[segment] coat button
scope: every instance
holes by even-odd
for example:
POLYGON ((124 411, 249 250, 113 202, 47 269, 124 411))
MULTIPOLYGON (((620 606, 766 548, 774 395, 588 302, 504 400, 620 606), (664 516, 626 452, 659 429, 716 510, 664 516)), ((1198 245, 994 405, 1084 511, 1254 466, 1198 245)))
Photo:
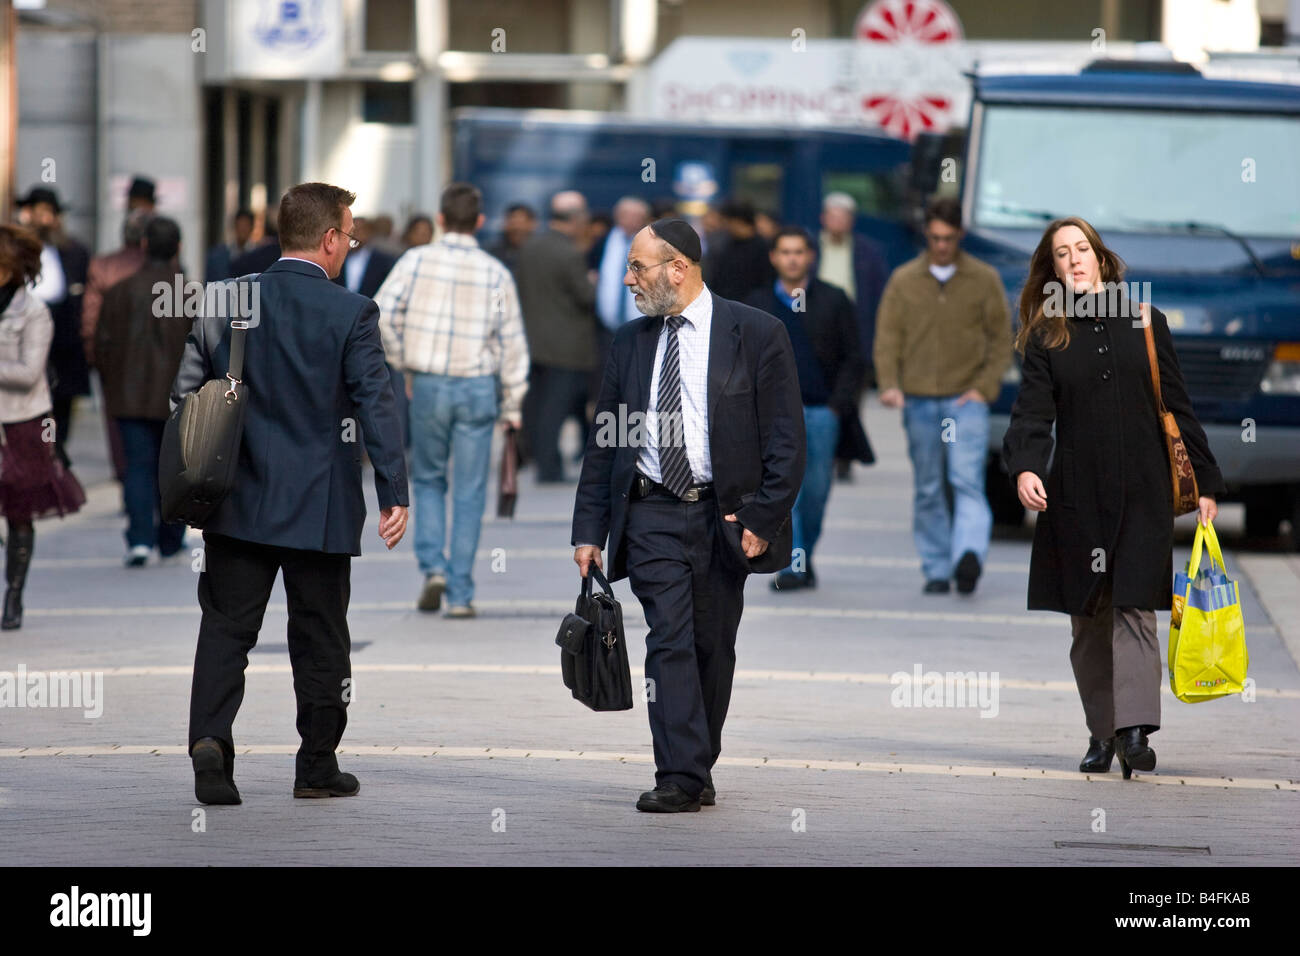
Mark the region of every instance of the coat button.
POLYGON ((1093 329, 1094 333, 1099 333, 1103 332, 1104 328, 1103 323, 1095 323, 1093 329))
POLYGON ((1112 372, 1108 369, 1101 372, 1101 377, 1103 381, 1109 381, 1111 378, 1112 372))
POLYGON ((1102 344, 1097 350, 1098 354, 1104 354, 1108 353, 1109 349, 1108 345, 1102 344))

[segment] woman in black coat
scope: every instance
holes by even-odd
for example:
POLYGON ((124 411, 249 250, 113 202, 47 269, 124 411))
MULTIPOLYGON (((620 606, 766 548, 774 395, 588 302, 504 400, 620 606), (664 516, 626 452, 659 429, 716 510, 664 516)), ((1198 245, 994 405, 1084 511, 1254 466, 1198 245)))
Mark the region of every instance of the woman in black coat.
MULTIPOLYGON (((1072 216, 1049 224, 1032 256, 1028 280, 1020 298, 1017 348, 1023 355, 1022 378, 1003 446, 1003 457, 1022 504, 1040 514, 1035 530, 1029 579, 1028 608, 1070 613, 1074 638, 1070 657, 1091 736, 1080 771, 1106 772, 1117 749, 1124 772, 1155 769, 1155 757, 1146 736, 1159 728, 1162 667, 1154 610, 1172 606, 1173 507, 1170 468, 1151 378, 1141 313, 1122 282, 1124 265, 1086 221, 1072 216)), ((1215 497, 1225 490, 1220 472, 1188 398, 1164 313, 1150 308, 1163 401, 1179 425, 1199 486, 1199 521, 1209 523, 1217 513, 1215 497)))

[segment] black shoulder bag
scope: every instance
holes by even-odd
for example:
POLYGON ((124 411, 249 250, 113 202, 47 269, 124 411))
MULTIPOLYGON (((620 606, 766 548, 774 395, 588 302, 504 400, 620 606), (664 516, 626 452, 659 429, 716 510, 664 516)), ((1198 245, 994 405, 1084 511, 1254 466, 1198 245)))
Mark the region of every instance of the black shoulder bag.
POLYGON ((606 578, 593 562, 588 569, 588 576, 584 578, 574 613, 565 616, 555 641, 561 649, 561 665, 564 684, 571 690, 574 698, 596 711, 614 711, 632 709, 632 688, 629 662, 623 628, 622 610, 606 578), (593 593, 592 579, 601 585, 603 593, 593 593))
POLYGON ((247 320, 231 320, 230 361, 226 378, 209 380, 197 391, 185 396, 166 422, 160 448, 159 479, 162 518, 170 522, 182 522, 200 529, 209 521, 234 485, 248 397, 248 387, 242 380, 247 320))

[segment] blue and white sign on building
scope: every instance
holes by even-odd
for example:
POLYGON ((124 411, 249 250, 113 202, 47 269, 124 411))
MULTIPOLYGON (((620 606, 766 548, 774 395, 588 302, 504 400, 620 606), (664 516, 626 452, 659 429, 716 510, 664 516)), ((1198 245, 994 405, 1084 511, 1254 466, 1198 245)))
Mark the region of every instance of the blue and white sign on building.
POLYGON ((228 60, 231 76, 244 78, 325 78, 339 75, 345 64, 343 0, 229 0, 228 60))

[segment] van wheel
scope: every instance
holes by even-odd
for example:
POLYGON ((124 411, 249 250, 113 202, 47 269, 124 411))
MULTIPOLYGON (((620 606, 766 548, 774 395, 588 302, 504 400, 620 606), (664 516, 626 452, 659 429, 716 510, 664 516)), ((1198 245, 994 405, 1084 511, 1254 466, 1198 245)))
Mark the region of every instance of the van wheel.
POLYGON ((1009 482, 1009 478, 1002 466, 1000 456, 991 455, 986 466, 986 496, 989 502, 995 524, 1017 528, 1023 526, 1026 510, 1009 482))

